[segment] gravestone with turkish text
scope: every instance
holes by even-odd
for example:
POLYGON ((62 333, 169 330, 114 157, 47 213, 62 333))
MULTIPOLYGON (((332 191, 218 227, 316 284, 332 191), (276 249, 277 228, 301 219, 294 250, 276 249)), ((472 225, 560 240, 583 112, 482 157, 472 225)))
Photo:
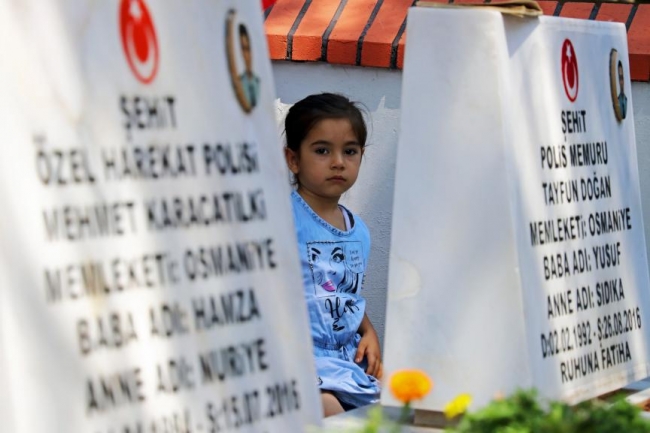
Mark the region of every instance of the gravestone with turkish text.
MULTIPOLYGON (((430 373, 436 385, 430 396, 414 405, 417 409, 440 410, 459 393, 471 393, 476 407, 520 387, 536 387, 544 396, 576 402, 608 392, 650 375, 650 292, 639 187, 625 26, 619 24, 544 17, 533 19, 504 16, 493 11, 416 8, 409 13, 409 36, 404 71, 401 138, 398 150, 386 339, 386 371, 418 367, 430 373)), ((397 404, 386 392, 383 403, 397 404)))
POLYGON ((307 425, 319 423, 320 410, 287 185, 275 124, 271 75, 259 1, 215 1, 207 2, 124 0, 118 2, 6 0, 0 3, 0 127, 3 143, 0 170, 0 421, 5 432, 159 433, 164 432, 302 432, 307 425))

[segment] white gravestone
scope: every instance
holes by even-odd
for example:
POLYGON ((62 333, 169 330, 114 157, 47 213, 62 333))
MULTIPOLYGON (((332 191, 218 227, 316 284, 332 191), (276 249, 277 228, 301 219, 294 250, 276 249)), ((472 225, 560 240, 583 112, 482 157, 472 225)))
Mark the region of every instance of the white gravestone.
MULTIPOLYGON (((401 138, 398 151, 390 269, 385 360, 387 373, 404 368, 421 368, 430 374, 435 383, 433 392, 414 407, 439 411, 458 393, 471 393, 478 408, 497 395, 510 393, 519 387, 537 387, 543 396, 575 402, 602 394, 649 375, 650 296, 640 200, 626 37, 624 25, 554 18, 525 19, 503 16, 493 11, 416 8, 409 13, 409 36, 404 72, 401 138)), ((399 404, 387 393, 383 393, 383 404, 399 404)))
POLYGON ((0 128, 3 146, 0 161, 0 424, 5 432, 117 433, 138 432, 302 432, 307 425, 319 423, 320 409, 286 178, 274 118, 272 79, 259 1, 53 1, 0 1, 0 128))

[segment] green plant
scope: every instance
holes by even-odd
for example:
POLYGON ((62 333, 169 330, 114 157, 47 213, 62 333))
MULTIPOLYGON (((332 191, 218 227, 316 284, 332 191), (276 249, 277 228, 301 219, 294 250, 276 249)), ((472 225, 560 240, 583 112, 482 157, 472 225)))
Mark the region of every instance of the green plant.
POLYGON ((594 400, 587 401, 574 406, 558 401, 542 402, 534 390, 519 391, 507 398, 493 401, 485 407, 475 412, 466 414, 457 426, 447 429, 447 433, 645 433, 650 432, 650 423, 641 417, 639 408, 622 399, 611 403, 594 400))

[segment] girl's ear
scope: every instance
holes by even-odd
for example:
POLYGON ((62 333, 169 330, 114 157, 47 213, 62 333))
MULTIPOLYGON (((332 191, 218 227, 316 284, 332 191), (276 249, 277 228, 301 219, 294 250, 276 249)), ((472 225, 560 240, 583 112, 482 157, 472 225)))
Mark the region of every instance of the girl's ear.
POLYGON ((294 175, 297 175, 299 171, 299 158, 297 152, 292 150, 287 147, 284 148, 285 158, 286 162, 289 169, 294 175))

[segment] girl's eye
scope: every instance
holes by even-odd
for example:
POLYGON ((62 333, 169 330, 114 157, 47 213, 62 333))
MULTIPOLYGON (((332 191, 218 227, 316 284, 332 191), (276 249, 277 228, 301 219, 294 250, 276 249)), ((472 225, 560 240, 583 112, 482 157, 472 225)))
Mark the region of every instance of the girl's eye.
POLYGON ((315 151, 316 154, 323 155, 328 153, 328 149, 324 148, 316 148, 315 151))
POLYGON ((347 148, 349 149, 345 149, 345 154, 350 156, 355 155, 358 153, 358 150, 354 148, 347 148))

